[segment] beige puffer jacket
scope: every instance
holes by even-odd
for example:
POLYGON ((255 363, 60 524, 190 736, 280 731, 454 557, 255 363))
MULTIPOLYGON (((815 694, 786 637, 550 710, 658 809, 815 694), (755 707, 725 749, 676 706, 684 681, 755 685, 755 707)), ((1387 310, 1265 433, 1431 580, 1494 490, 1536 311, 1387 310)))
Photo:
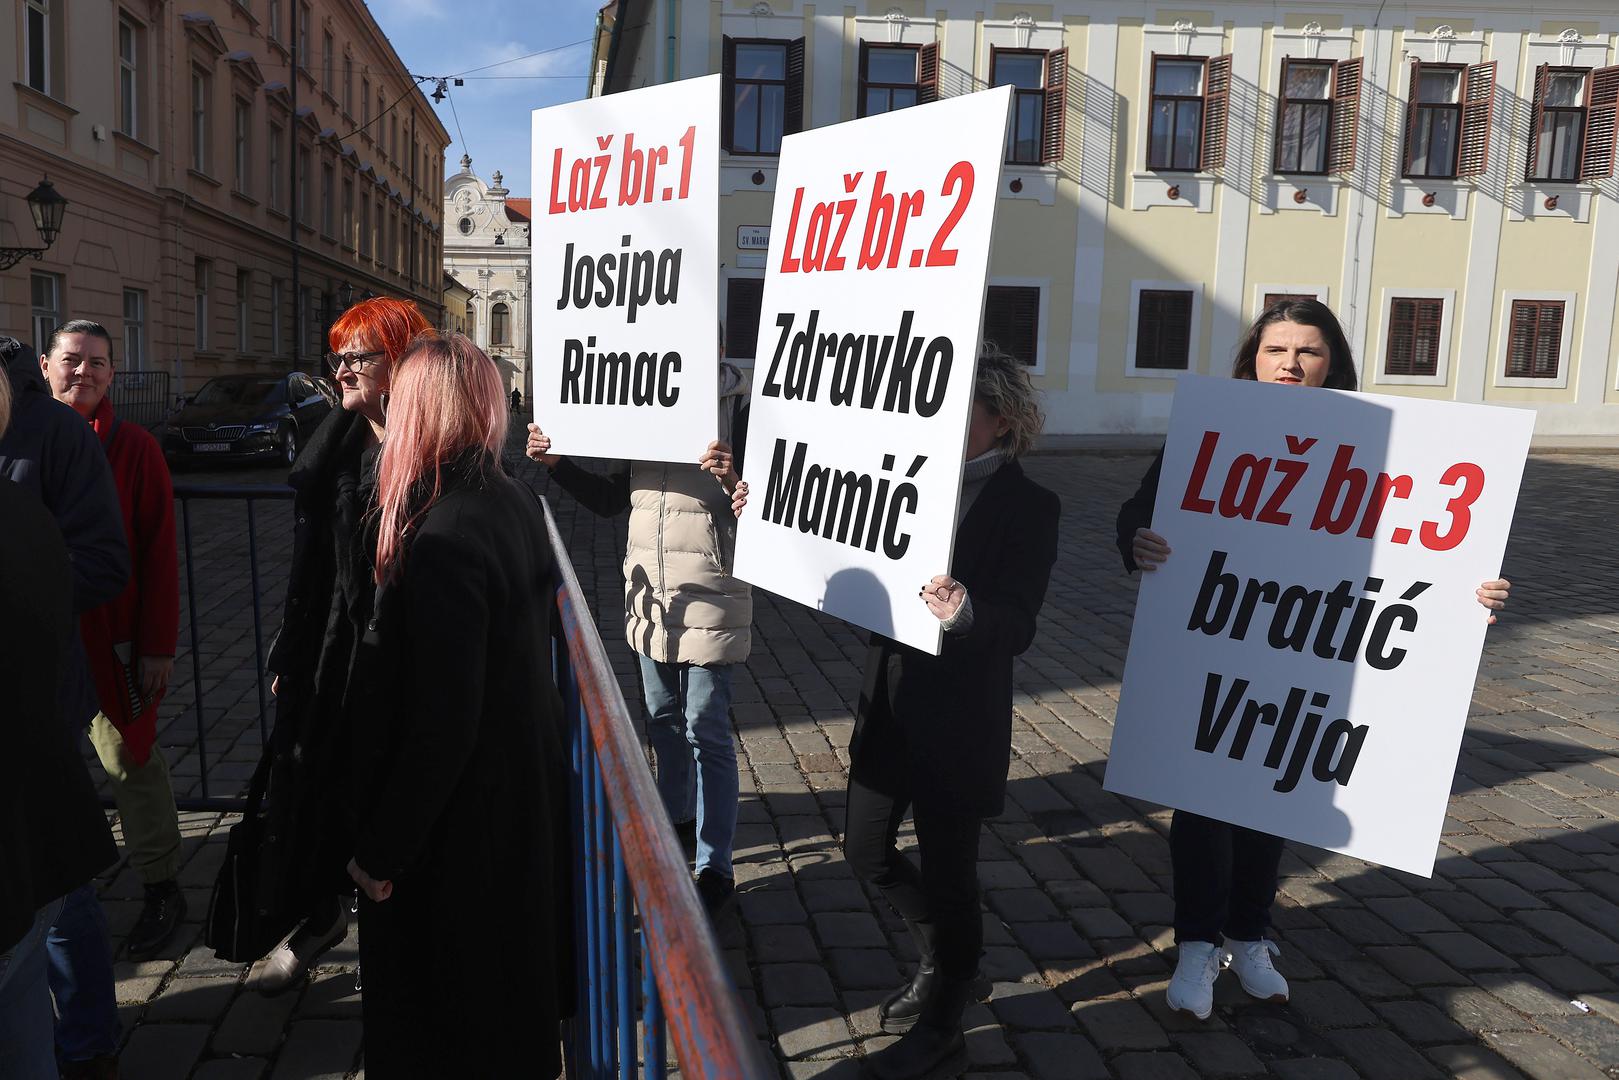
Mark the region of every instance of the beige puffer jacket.
MULTIPOLYGON (((626 635, 631 648, 655 661, 711 665, 745 662, 751 649, 751 586, 731 575, 737 530, 729 499, 719 483, 695 464, 637 461, 631 464, 628 539, 624 562, 626 635)), ((720 365, 720 438, 730 443, 732 419, 738 403, 747 399, 747 376, 732 364, 720 365)))

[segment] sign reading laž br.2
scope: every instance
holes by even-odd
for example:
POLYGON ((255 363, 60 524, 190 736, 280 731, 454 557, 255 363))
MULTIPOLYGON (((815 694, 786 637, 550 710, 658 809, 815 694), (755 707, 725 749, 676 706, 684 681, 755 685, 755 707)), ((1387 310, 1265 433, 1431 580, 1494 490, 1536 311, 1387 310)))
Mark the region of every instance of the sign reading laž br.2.
POLYGON ((933 654, 939 652, 939 623, 917 595, 924 582, 949 571, 1010 89, 997 89, 793 135, 783 141, 766 267, 746 457, 751 500, 739 524, 735 573, 743 579, 933 654))
POLYGON ((718 116, 721 77, 716 75, 537 110, 532 115, 533 174, 538 194, 532 242, 534 413, 559 454, 695 462, 717 430, 718 116))
POLYGON ((1173 551, 1165 564, 1143 576, 1106 774, 1107 789, 1430 876, 1489 617, 1474 590, 1499 572, 1533 426, 1533 412, 1187 376, 1177 388, 1152 526, 1173 551))

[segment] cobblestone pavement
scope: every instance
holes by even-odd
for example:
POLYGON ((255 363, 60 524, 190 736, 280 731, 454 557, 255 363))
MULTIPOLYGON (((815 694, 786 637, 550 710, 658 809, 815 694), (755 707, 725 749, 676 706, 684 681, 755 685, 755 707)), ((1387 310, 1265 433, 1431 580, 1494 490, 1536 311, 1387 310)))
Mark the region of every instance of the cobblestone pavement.
MULTIPOLYGON (((1135 595, 1111 545, 1111 517, 1146 465, 1142 455, 1038 457, 1029 470, 1064 498, 1064 542, 1035 645, 1020 663, 1008 811, 985 828, 980 865, 992 1000, 968 1011, 973 1077, 1148 1080, 1272 1076, 1296 1080, 1534 1077, 1619 1079, 1619 559, 1612 541, 1619 502, 1619 456, 1546 454, 1530 460, 1505 572, 1516 582, 1511 609, 1488 641, 1433 879, 1424 879, 1293 844, 1285 858, 1275 926, 1293 996, 1286 1006, 1250 1003, 1228 975, 1218 983, 1214 1018, 1201 1024, 1167 1013, 1163 991, 1173 967, 1166 812, 1103 792, 1101 782, 1135 595)), ((914 952, 898 921, 852 877, 839 852, 847 748, 864 647, 857 631, 768 594, 758 596, 754 656, 736 681, 735 710, 743 794, 737 841, 738 905, 719 927, 726 961, 784 1078, 853 1077, 858 1053, 880 1046, 875 1004, 907 974, 914 952)), ((308 986, 275 1000, 239 991, 244 967, 217 962, 200 943, 200 925, 229 817, 185 814, 189 923, 159 960, 116 966, 127 1035, 125 1078, 303 1078, 351 1075, 360 1065, 355 933, 324 959, 308 986)), ((193 528, 209 770, 213 795, 239 791, 260 750, 252 602, 241 504, 197 505, 193 528)), ((555 511, 630 702, 639 701, 634 664, 619 630, 624 519, 600 521, 558 494, 555 511)), ((186 653, 161 739, 183 793, 201 794, 186 653)), ((289 508, 271 503, 257 511, 269 626, 275 625, 289 545, 289 508)), ((140 885, 120 866, 105 878, 104 898, 119 939, 136 916, 140 885)), ((219 479, 273 482, 280 474, 262 472, 219 479)), ((521 472, 545 492, 541 471, 522 461, 521 472)))

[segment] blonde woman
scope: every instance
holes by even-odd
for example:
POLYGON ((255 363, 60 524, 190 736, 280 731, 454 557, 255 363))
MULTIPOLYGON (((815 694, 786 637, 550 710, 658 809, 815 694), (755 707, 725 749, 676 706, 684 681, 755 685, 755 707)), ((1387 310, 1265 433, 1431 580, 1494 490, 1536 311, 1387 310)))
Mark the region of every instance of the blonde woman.
MULTIPOLYGON (((918 596, 945 629, 942 651, 935 657, 878 635, 872 635, 851 749, 844 850, 853 872, 878 887, 889 904, 904 918, 921 956, 918 971, 878 1010, 883 1029, 905 1036, 865 1060, 865 1075, 883 1080, 956 1077, 967 1067, 961 1013, 985 988, 977 970, 983 943, 976 866, 982 820, 1002 813, 1010 754, 1014 658, 1031 645, 1057 550, 1059 498, 1027 477, 1017 460, 1032 447, 1044 420, 1025 366, 991 344, 981 350, 967 441, 953 565, 921 586, 918 596), (907 812, 914 816, 921 866, 898 853, 895 838, 907 812)), ((747 498, 744 482, 734 503, 739 514, 747 498)))

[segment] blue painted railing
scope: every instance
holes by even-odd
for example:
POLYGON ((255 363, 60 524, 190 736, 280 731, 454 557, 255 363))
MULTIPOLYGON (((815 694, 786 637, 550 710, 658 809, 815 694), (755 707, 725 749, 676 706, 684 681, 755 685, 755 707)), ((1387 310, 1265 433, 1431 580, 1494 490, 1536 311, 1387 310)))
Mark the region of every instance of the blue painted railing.
POLYGON ((657 794, 627 708, 548 506, 547 523, 558 572, 556 603, 559 632, 553 667, 569 720, 576 871, 575 885, 578 1010, 568 1042, 568 1076, 593 1080, 664 1077, 665 1037, 672 1039, 682 1076, 721 1080, 756 1080, 777 1075, 755 1038, 721 962, 718 944, 692 883, 690 871, 657 794))

